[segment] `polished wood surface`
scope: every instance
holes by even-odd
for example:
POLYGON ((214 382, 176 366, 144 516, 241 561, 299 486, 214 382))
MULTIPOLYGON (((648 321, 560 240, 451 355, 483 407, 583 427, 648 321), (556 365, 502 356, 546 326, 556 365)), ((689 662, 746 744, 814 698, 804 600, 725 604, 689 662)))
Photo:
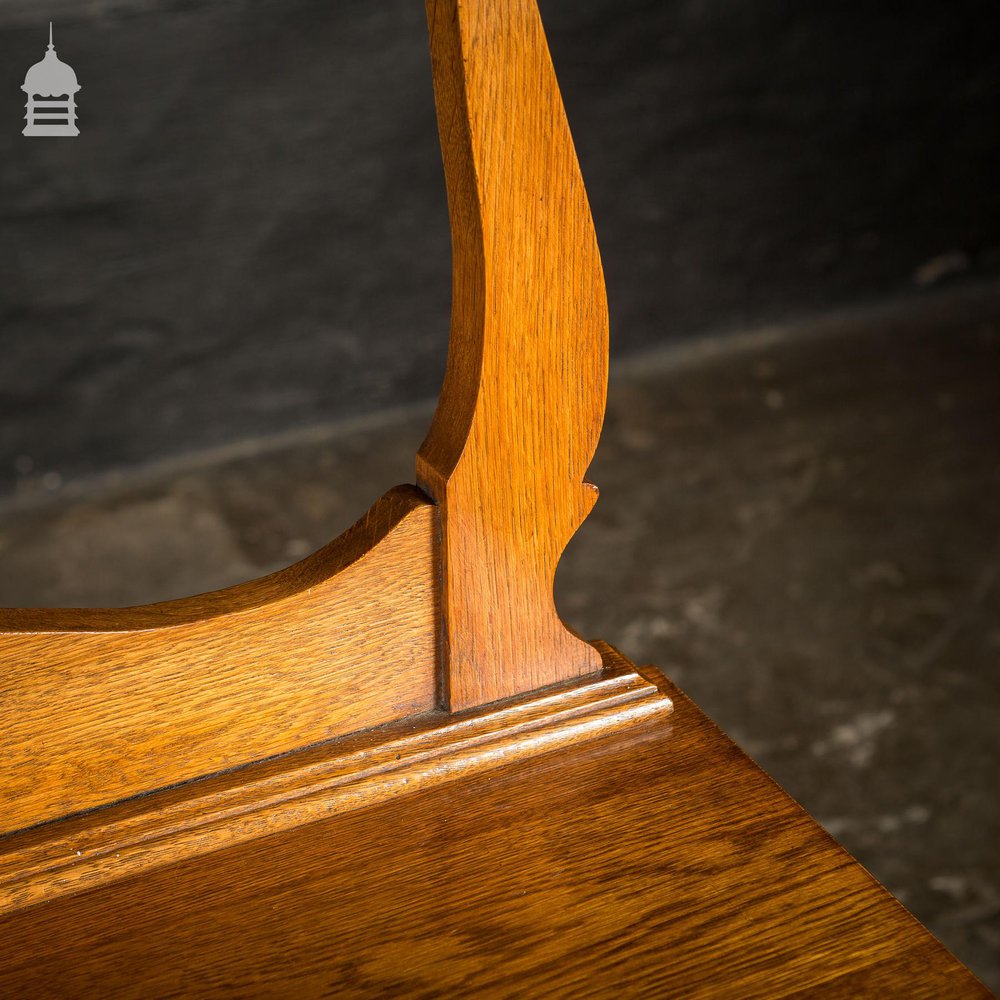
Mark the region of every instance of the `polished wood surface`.
POLYGON ((341 814, 0 917, 0 995, 15 997, 295 996, 690 997, 776 1000, 783 997, 969 998, 990 996, 911 916, 681 694, 668 686, 676 711, 574 746, 521 759, 341 814))
POLYGON ((980 997, 989 995, 878 883, 661 676, 571 633, 556 616, 551 590, 558 558, 597 496, 583 480, 604 418, 608 318, 592 222, 534 0, 429 0, 431 48, 454 245, 452 340, 441 403, 417 462, 421 486, 391 490, 351 531, 311 558, 267 579, 214 594, 130 610, 0 611, 0 894, 0 997, 332 996, 719 997, 980 997))
POLYGON ((311 557, 270 577, 217 593, 140 608, 0 610, 0 833, 277 754, 434 708, 437 648, 436 508, 413 486, 387 493, 350 531, 311 557))
POLYGON ((434 712, 179 787, 147 795, 54 824, 46 824, 0 841, 0 912, 12 910, 244 842, 475 773, 481 775, 506 762, 557 747, 576 745, 607 731, 619 731, 655 715, 665 716, 673 709, 670 699, 611 647, 601 644, 605 666, 599 679, 561 685, 511 701, 496 709, 475 709, 461 714, 434 712))
POLYGON ((448 365, 439 407, 418 458, 418 481, 441 505, 443 570, 443 700, 452 709, 483 703, 597 670, 600 657, 562 624, 553 606, 553 581, 560 554, 596 501, 596 489, 583 481, 603 422, 607 375, 607 310, 602 271, 589 207, 535 0, 429 0, 427 5, 438 119, 447 183, 453 247, 453 303, 448 365))

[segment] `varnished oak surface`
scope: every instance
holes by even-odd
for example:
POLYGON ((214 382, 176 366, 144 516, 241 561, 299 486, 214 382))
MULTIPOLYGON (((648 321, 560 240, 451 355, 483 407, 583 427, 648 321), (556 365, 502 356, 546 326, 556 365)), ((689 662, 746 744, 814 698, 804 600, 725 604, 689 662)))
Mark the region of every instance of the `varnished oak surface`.
POLYGON ((607 357, 607 315, 601 267, 587 201, 534 0, 428 0, 431 50, 454 249, 452 330, 447 373, 438 411, 418 458, 418 480, 438 504, 411 486, 387 493, 353 529, 316 555, 272 577, 220 593, 132 610, 0 611, 0 834, 0 879, 0 997, 359 996, 588 997, 974 997, 988 994, 924 929, 692 705, 652 673, 607 672, 611 651, 586 644, 558 620, 551 593, 558 557, 597 497, 584 478, 603 420, 607 357))
POLYGON ((603 422, 607 382, 608 320, 603 275, 590 211, 535 0, 427 0, 436 106, 447 184, 453 251, 452 319, 447 372, 437 412, 417 460, 418 481, 440 504, 442 513, 443 703, 457 710, 589 673, 601 666, 595 651, 562 624, 553 605, 553 581, 559 556, 598 498, 596 489, 583 481, 603 422))
POLYGON ((582 743, 600 733, 622 730, 652 716, 667 716, 673 708, 669 698, 610 647, 600 644, 606 667, 599 676, 554 687, 495 706, 453 715, 437 711, 232 771, 0 838, 0 912, 12 910, 271 834, 474 773, 483 775, 504 763, 548 749, 582 743))
POLYGON ((675 713, 596 740, 397 797, 232 848, 0 917, 0 995, 19 997, 317 996, 664 997, 756 998, 807 997, 989 997, 988 992, 680 693, 672 689, 675 713))
POLYGON ((167 603, 127 609, 0 609, 0 833, 294 749, 434 708, 439 614, 436 509, 415 487, 399 487, 380 499, 354 527, 315 555, 272 576, 223 591, 167 603))

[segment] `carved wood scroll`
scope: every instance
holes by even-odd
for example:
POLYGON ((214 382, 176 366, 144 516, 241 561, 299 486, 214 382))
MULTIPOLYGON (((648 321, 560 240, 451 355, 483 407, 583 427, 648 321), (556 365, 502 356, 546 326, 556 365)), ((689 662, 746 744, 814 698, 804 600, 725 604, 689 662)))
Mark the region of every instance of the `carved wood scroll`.
POLYGON ((448 366, 436 416, 418 457, 418 482, 436 498, 442 510, 443 702, 452 710, 483 703, 595 671, 601 656, 561 623, 553 603, 553 577, 562 551, 595 502, 598 491, 583 479, 597 444, 604 413, 607 373, 607 309, 602 271, 590 211, 535 0, 427 0, 438 121, 447 183, 453 247, 453 305, 448 366))

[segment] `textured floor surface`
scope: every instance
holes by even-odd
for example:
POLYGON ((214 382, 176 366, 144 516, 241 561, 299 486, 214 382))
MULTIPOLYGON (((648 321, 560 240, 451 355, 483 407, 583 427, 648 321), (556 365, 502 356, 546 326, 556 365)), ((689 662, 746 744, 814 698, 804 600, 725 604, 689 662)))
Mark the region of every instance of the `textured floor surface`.
MULTIPOLYGON (((849 314, 803 328, 738 335, 629 362, 614 375, 605 434, 590 477, 603 488, 601 501, 565 556, 557 586, 560 610, 578 631, 610 640, 636 660, 656 663, 673 678, 994 989, 1000 988, 1000 810, 996 792, 1000 698, 1000 297, 980 294, 849 314)), ((19 493, 0 512, 0 605, 137 603, 218 587, 271 570, 305 554, 347 526, 380 492, 411 476, 412 457, 430 413, 420 407, 359 424, 324 428, 95 480, 66 483, 23 464, 19 493)))

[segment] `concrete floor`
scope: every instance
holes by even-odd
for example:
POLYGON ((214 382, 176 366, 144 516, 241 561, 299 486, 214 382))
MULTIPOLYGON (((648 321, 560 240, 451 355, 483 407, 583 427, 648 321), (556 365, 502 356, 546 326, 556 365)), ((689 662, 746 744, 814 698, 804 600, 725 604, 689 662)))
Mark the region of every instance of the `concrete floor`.
MULTIPOLYGON (((660 665, 995 990, 1000 988, 1000 812, 996 792, 1000 634, 1000 294, 994 289, 847 314, 799 327, 730 336, 631 361, 614 374, 605 433, 591 476, 603 498, 565 556, 556 585, 561 612, 582 633, 607 638, 634 659, 660 665)), ((412 458, 431 411, 418 407, 355 424, 308 430, 106 478, 66 483, 23 462, 18 493, 0 512, 0 605, 125 604, 177 596, 244 580, 303 556, 349 524, 380 492, 411 477, 412 458)))

